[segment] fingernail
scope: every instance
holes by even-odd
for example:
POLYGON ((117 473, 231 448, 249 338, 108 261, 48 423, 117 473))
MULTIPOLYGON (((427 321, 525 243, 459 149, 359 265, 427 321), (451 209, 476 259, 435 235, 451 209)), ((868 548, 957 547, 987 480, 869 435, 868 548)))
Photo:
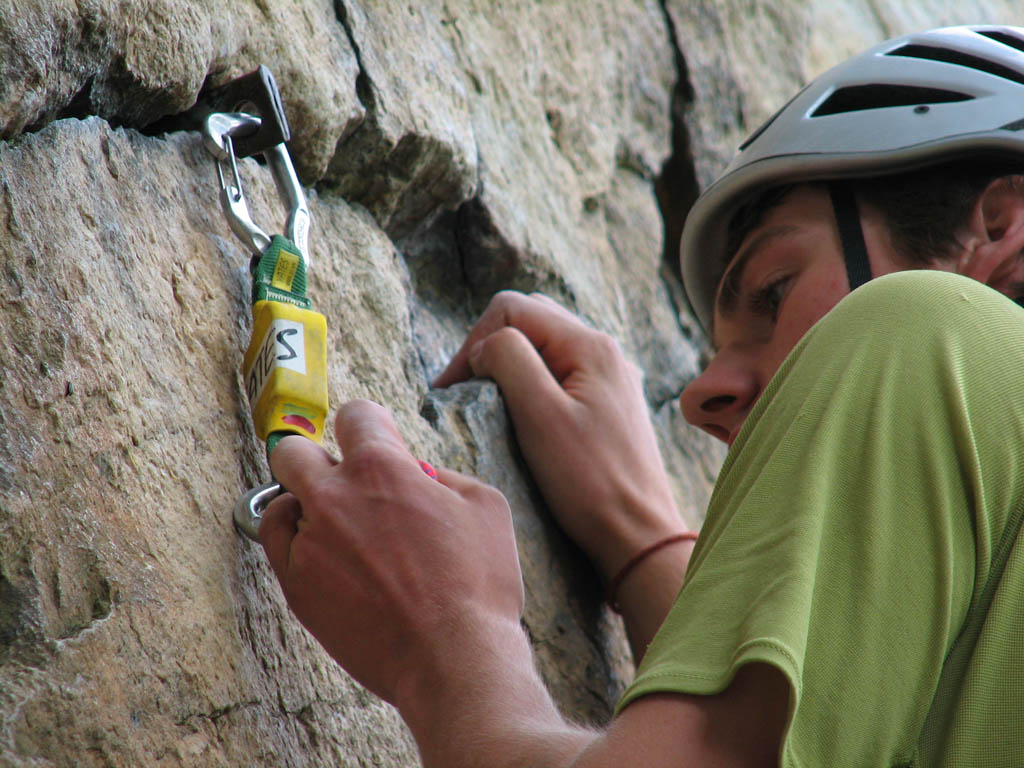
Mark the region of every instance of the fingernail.
POLYGON ((439 480, 437 472, 430 463, 422 460, 418 460, 421 468, 429 477, 435 480, 439 480))

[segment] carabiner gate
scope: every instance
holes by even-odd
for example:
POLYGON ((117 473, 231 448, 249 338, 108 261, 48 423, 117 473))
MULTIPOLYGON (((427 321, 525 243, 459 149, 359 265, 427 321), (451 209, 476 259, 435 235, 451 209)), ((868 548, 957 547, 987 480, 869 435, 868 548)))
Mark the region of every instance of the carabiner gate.
MULTIPOLYGON (((255 254, 262 254, 271 244, 271 237, 252 220, 242 187, 237 161, 232 142, 232 136, 249 134, 260 127, 261 121, 259 117, 243 113, 214 112, 207 116, 203 130, 204 145, 215 159, 221 191, 220 198, 222 207, 233 233, 255 254), (230 175, 225 174, 224 165, 230 163, 230 175)), ((308 252, 308 240, 310 216, 304 195, 285 145, 280 143, 262 152, 270 168, 279 194, 289 207, 283 233, 298 249, 308 269, 310 262, 308 252)))

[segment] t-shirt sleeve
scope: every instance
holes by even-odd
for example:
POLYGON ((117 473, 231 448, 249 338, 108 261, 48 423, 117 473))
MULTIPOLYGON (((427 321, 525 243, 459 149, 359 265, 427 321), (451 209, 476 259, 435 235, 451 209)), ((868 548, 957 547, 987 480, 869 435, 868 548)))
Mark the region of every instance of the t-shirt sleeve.
POLYGON ((1016 472, 1010 449, 1018 441, 1024 413, 1007 414, 1004 387, 1014 366, 1023 371, 1024 354, 1014 350, 1007 361, 1007 343, 1024 350, 1019 311, 1010 302, 981 285, 956 276, 919 272, 880 277, 843 301, 804 337, 764 392, 725 461, 682 591, 619 706, 651 692, 714 694, 726 688, 740 666, 754 662, 768 663, 783 672, 791 687, 789 718, 780 763, 795 766, 893 764, 911 760, 946 657, 970 606, 986 547, 995 539, 1017 485, 992 481, 992 474, 1016 472), (993 318, 1005 325, 1005 335, 993 337, 993 318))

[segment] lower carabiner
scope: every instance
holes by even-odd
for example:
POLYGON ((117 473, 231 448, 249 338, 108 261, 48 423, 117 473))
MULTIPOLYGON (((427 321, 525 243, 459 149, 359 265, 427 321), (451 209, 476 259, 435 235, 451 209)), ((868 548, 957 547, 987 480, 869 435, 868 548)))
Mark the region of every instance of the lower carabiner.
POLYGON ((252 540, 259 541, 259 528, 263 513, 272 501, 283 492, 279 483, 271 482, 252 489, 242 496, 236 503, 234 508, 233 517, 236 527, 252 540))

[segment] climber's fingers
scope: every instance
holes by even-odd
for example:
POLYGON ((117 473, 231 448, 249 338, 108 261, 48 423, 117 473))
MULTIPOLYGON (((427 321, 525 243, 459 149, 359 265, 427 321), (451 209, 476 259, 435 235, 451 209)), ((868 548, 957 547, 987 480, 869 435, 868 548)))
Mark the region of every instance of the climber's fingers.
POLYGON ((529 371, 519 373, 525 377, 553 377, 560 382, 577 368, 580 349, 579 336, 594 333, 579 319, 548 297, 536 293, 528 295, 508 290, 496 294, 444 371, 433 382, 434 387, 444 387, 479 376, 490 376, 496 379, 504 392, 507 384, 489 371, 478 370, 479 359, 491 336, 498 341, 514 339, 517 343, 511 348, 518 360, 530 363, 529 371), (523 346, 530 347, 537 360, 526 360, 523 346))
POLYGON ((286 493, 274 500, 264 512, 259 527, 259 536, 269 562, 279 580, 283 581, 288 568, 290 557, 291 544, 298 530, 298 522, 302 516, 302 509, 296 497, 286 493))
MULTIPOLYGON (((271 453, 270 462, 275 479, 288 491, 273 501, 264 512, 259 527, 259 535, 270 563, 276 574, 282 579, 288 568, 292 540, 297 533, 304 513, 302 501, 312 499, 319 480, 339 463, 321 447, 308 439, 297 436, 288 436, 281 440, 271 453)), ((308 512, 313 512, 316 505, 308 504, 308 512)))

